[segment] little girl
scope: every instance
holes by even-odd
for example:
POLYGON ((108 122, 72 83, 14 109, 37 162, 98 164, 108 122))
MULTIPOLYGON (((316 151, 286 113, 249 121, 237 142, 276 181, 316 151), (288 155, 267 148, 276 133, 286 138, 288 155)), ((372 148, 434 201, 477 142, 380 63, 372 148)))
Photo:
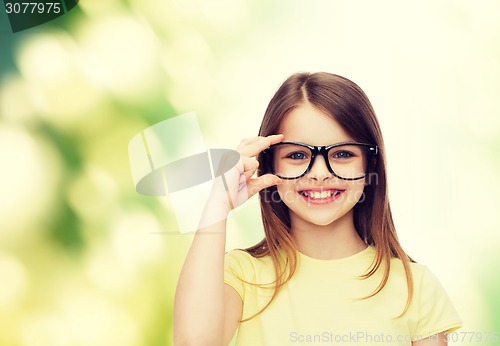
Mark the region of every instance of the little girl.
POLYGON ((316 345, 447 345, 448 334, 461 326, 461 321, 447 295, 437 279, 425 266, 416 263, 403 251, 396 234, 387 194, 385 151, 381 131, 373 109, 365 93, 353 81, 328 73, 300 73, 287 79, 272 98, 263 118, 258 137, 244 140, 237 149, 240 154, 239 164, 216 181, 200 227, 196 233, 179 279, 174 306, 174 341, 176 345, 227 345, 238 328, 236 344, 245 346, 316 345), (265 238, 256 245, 244 250, 234 250, 225 254, 226 218, 231 209, 241 204, 259 191, 265 238))

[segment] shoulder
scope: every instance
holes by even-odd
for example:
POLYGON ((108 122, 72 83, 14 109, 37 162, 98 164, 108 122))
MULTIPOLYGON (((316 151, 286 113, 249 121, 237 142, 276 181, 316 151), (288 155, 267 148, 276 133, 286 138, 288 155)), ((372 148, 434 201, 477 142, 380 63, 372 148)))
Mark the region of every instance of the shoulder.
MULTIPOLYGON (((438 298, 444 294, 444 290, 437 276, 425 265, 420 263, 410 262, 409 265, 411 273, 415 295, 413 296, 417 297, 420 295, 427 296, 430 298, 438 298)), ((403 263, 403 261, 397 258, 391 258, 390 275, 393 280, 402 280, 406 281, 406 275, 403 263)))
MULTIPOLYGON (((417 299, 421 299, 425 297, 429 299, 438 299, 442 298, 445 291, 438 278, 426 265, 420 263, 410 262, 409 267, 412 276, 414 297, 417 299)), ((391 259, 390 274, 390 281, 391 282, 407 285, 405 267, 404 269, 403 261, 397 258, 391 259)))
MULTIPOLYGON (((430 279, 437 280, 437 279, 427 266, 423 264, 414 262, 410 262, 409 265, 413 278, 414 284, 418 284, 420 282, 425 279, 430 279)), ((396 258, 391 258, 391 265, 390 270, 391 274, 398 275, 405 275, 405 271, 402 259, 396 258)))
POLYGON ((234 261, 248 264, 253 263, 257 264, 260 263, 267 262, 269 256, 266 256, 258 258, 253 256, 249 253, 247 251, 240 249, 235 249, 229 251, 225 253, 225 260, 228 261, 234 261))
POLYGON ((251 260, 252 256, 246 251, 241 249, 234 249, 225 253, 225 259, 228 260, 239 260, 246 261, 251 260))
POLYGON ((415 290, 419 290, 423 288, 425 289, 431 287, 438 288, 442 288, 439 280, 437 276, 425 265, 418 263, 410 263, 410 266, 414 282, 415 290))
POLYGON ((245 273, 253 272, 262 270, 269 267, 273 265, 270 256, 258 257, 260 258, 254 257, 246 251, 239 249, 228 251, 225 255, 225 267, 230 268, 238 272, 245 273))
POLYGON ((448 298, 444 288, 441 283, 437 276, 426 266, 422 264, 416 263, 411 263, 411 267, 414 283, 415 290, 419 295, 420 299, 426 299, 433 300, 446 299, 448 298))
POLYGON ((274 277, 274 268, 270 256, 266 256, 258 258, 254 257, 244 250, 231 250, 225 254, 224 265, 224 282, 234 288, 239 294, 243 301, 245 299, 247 290, 257 288, 252 284, 267 282, 272 282, 274 277))
POLYGON ((411 262, 410 266, 413 276, 415 283, 420 282, 425 278, 428 277, 433 276, 433 275, 429 268, 425 265, 424 264, 411 262))

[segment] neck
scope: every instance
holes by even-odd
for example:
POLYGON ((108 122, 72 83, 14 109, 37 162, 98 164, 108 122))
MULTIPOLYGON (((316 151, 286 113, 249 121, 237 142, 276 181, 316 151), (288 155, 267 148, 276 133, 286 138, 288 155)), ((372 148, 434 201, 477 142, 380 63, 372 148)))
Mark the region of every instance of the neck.
POLYGON ((353 217, 353 209, 350 212, 328 225, 319 225, 313 224, 295 215, 291 216, 291 233, 299 251, 305 255, 311 257, 324 260, 337 259, 353 255, 363 250, 367 247, 366 243, 360 238, 354 226, 353 217))

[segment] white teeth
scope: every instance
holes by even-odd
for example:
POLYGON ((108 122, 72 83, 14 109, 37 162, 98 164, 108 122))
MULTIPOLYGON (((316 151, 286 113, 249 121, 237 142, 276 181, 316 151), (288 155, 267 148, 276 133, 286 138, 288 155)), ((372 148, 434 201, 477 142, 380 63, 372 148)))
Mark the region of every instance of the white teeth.
POLYGON ((302 194, 307 197, 313 199, 318 199, 327 198, 332 196, 332 194, 337 195, 341 192, 337 190, 333 191, 331 190, 327 190, 329 191, 303 191, 302 194))

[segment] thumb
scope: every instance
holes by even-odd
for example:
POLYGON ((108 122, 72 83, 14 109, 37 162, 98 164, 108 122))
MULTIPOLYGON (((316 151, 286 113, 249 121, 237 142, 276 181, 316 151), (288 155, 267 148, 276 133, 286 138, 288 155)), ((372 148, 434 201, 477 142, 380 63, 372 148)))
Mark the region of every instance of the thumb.
POLYGON ((263 189, 264 189, 271 186, 282 184, 283 180, 276 176, 272 174, 266 174, 264 175, 250 180, 247 184, 247 190, 250 198, 252 196, 263 189))

